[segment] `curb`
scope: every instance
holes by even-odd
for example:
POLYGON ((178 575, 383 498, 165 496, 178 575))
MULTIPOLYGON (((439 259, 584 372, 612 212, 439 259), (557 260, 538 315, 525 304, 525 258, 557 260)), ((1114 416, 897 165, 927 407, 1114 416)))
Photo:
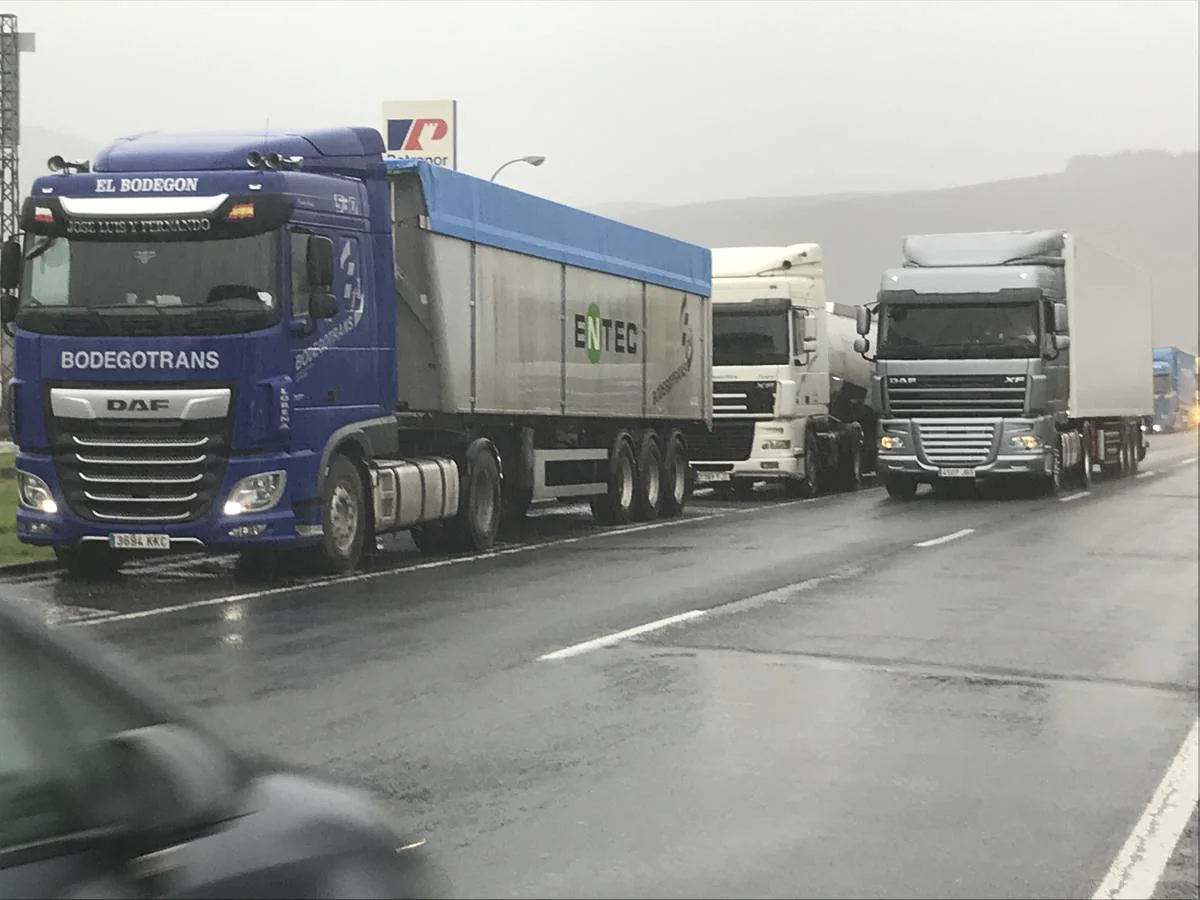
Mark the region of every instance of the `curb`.
POLYGON ((40 574, 56 570, 59 566, 58 560, 42 560, 0 565, 0 578, 16 577, 34 574, 40 574))

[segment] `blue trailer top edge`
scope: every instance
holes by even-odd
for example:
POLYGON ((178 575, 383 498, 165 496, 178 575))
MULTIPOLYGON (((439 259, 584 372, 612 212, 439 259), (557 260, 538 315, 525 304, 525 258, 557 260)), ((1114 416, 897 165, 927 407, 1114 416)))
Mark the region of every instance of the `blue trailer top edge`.
POLYGON ((420 160, 410 159, 386 159, 388 174, 415 170, 422 183, 430 229, 436 233, 704 296, 711 296, 711 250, 420 160))

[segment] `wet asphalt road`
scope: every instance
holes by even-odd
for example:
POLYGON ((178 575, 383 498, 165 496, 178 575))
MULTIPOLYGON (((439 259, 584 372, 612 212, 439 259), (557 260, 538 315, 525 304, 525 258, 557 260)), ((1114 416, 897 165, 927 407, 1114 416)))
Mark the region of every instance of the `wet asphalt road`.
POLYGON ((809 502, 698 502, 683 522, 596 533, 570 513, 535 519, 528 540, 482 560, 429 561, 399 543, 365 577, 265 592, 233 581, 225 563, 187 560, 95 587, 48 575, 0 586, 118 646, 253 747, 370 786, 407 822, 426 829, 460 896, 1092 897, 1197 715, 1197 448, 1192 434, 1156 438, 1140 479, 1098 486, 1081 497, 889 501, 878 488, 809 502), (677 616, 683 619, 603 646, 587 642, 677 616))

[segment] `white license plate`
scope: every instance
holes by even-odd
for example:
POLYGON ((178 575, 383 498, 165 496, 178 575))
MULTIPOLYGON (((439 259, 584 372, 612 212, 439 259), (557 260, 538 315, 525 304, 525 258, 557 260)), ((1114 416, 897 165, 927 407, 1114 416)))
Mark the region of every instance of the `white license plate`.
POLYGON ((132 550, 169 550, 171 546, 169 536, 160 534, 130 533, 109 534, 108 539, 109 546, 115 549, 132 550))
POLYGON ((725 472, 712 472, 700 471, 696 473, 696 484, 703 484, 728 481, 730 476, 725 472))
POLYGON ((950 478, 974 478, 976 474, 975 468, 956 468, 941 468, 938 473, 939 477, 950 478))

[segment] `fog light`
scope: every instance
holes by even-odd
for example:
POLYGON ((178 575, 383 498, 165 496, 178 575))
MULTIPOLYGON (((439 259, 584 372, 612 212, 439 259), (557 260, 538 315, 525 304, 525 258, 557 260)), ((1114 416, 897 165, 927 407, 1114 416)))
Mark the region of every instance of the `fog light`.
POLYGON ((265 523, 257 523, 259 524, 236 526, 228 531, 229 536, 236 538, 252 537, 260 535, 265 532, 267 527, 265 523))

